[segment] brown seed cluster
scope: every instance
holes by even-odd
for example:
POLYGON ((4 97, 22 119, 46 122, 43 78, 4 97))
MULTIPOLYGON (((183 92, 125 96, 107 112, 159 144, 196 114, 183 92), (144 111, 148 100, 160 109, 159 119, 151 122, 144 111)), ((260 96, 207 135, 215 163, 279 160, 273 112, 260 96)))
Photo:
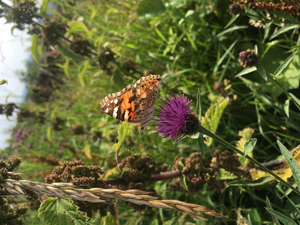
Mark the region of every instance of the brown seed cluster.
POLYGON ((256 11, 264 11, 268 12, 275 11, 282 11, 286 13, 287 15, 291 15, 295 16, 300 14, 300 10, 299 1, 297 0, 290 0, 283 3, 284 4, 278 3, 274 3, 270 1, 258 2, 260 1, 254 0, 243 0, 245 1, 239 0, 232 0, 230 1, 234 2, 242 7, 250 4, 251 9, 255 10, 256 11))
POLYGON ((83 39, 83 37, 76 35, 78 36, 74 36, 74 39, 71 44, 70 49, 76 53, 81 55, 89 57, 91 55, 93 46, 92 45, 88 40, 83 39))
POLYGON ((148 182, 149 181, 151 180, 151 175, 158 174, 167 170, 167 164, 162 164, 164 165, 157 166, 155 162, 150 154, 147 154, 146 157, 141 157, 136 153, 128 157, 124 158, 120 164, 120 168, 122 169, 122 178, 124 178, 127 184, 129 189, 133 188, 137 188, 141 190, 146 190, 148 182), (138 185, 136 184, 139 183, 138 185))
POLYGON ((239 55, 239 61, 241 66, 243 66, 243 68, 247 68, 252 67, 257 65, 259 60, 259 54, 257 53, 253 50, 248 49, 247 51, 240 52, 239 55))
POLYGON ((54 18, 53 21, 45 21, 44 23, 43 34, 42 32, 43 37, 48 44, 51 45, 58 45, 59 43, 60 38, 63 37, 67 30, 68 26, 64 23, 61 22, 61 19, 54 18))
MULTIPOLYGON (((226 150, 222 152, 217 149, 214 154, 214 157, 210 163, 202 157, 201 153, 196 152, 191 154, 188 158, 180 157, 181 158, 176 157, 174 160, 174 165, 172 168, 172 172, 180 169, 181 162, 184 166, 182 172, 185 176, 185 180, 187 187, 187 192, 197 192, 201 190, 206 183, 209 189, 213 189, 220 192, 224 188, 226 181, 219 179, 218 175, 220 168, 222 168, 230 172, 235 172, 235 168, 240 165, 237 156, 232 154, 226 150)), ((170 183, 169 186, 173 191, 178 191, 183 188, 180 182, 180 178, 176 178, 174 183, 170 183)))
POLYGON ((233 4, 231 4, 229 8, 229 13, 234 16, 241 13, 242 11, 242 9, 240 5, 235 3, 233 4))

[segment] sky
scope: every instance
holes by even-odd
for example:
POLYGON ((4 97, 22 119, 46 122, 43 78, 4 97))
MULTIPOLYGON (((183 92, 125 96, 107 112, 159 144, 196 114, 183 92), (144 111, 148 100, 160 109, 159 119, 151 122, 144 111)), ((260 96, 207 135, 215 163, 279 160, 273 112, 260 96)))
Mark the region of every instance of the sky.
MULTIPOLYGON (((0 85, 0 104, 5 104, 5 98, 9 95, 7 103, 14 103, 20 106, 21 101, 25 91, 25 83, 21 82, 18 77, 16 71, 25 70, 25 62, 29 57, 31 55, 29 49, 31 45, 31 36, 27 34, 27 28, 23 31, 14 28, 13 35, 11 33, 11 29, 14 24, 12 23, 4 24, 6 20, 4 18, 0 18, 0 80, 4 79, 8 81, 8 84, 0 85)), ((15 126, 16 122, 16 112, 8 121, 5 115, 0 115, 0 150, 8 146, 6 140, 10 138, 11 134, 10 130, 15 126)), ((9 5, 12 4, 8 1, 2 1, 9 5)))

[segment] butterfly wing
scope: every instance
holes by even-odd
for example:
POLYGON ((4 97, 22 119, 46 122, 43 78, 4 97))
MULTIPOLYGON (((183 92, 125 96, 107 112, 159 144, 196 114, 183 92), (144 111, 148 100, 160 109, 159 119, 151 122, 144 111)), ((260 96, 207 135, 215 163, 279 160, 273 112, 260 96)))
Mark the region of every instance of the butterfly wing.
POLYGON ((118 119, 122 121, 127 121, 133 123, 138 123, 139 131, 140 133, 145 130, 146 126, 149 124, 153 117, 154 111, 153 106, 157 97, 158 91, 159 86, 161 82, 161 79, 159 75, 150 75, 146 77, 143 77, 134 84, 136 85, 130 85, 125 88, 119 92, 110 94, 105 97, 101 102, 101 107, 103 111, 114 118, 118 119))

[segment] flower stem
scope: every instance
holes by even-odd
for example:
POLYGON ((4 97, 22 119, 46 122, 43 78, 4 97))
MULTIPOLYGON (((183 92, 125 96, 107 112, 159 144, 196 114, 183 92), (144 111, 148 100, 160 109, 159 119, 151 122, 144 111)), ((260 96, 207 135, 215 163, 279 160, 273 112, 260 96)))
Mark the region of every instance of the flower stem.
POLYGON ((267 172, 272 175, 272 176, 278 180, 283 184, 294 191, 296 193, 300 196, 300 192, 294 187, 274 173, 269 169, 263 165, 253 158, 249 156, 248 155, 244 156, 244 152, 243 152, 227 142, 218 136, 202 126, 201 125, 200 132, 210 137, 234 151, 245 157, 249 160, 258 166, 263 170, 267 172))

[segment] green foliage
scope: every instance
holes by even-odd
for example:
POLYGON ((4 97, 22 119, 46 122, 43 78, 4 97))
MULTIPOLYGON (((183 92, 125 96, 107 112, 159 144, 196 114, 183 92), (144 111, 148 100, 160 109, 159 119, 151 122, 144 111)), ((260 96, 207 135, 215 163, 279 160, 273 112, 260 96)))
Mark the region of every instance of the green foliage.
MULTIPOLYGON (((229 101, 229 100, 227 97, 226 99, 222 98, 221 99, 216 102, 216 103, 211 105, 209 109, 207 111, 205 115, 202 119, 201 122, 202 126, 215 133, 216 131, 223 112, 227 105, 229 101)), ((210 146, 212 143, 213 139, 209 137, 205 137, 206 141, 205 142, 207 146, 210 146)))
POLYGON ((56 199, 51 197, 45 200, 44 200, 40 207, 38 211, 39 215, 39 217, 43 218, 45 222, 45 224, 52 225, 57 225, 78 224, 76 225, 85 224, 91 224, 87 222, 88 218, 84 216, 82 212, 78 210, 78 208, 74 203, 73 201, 65 199, 56 199))
POLYGON ((113 149, 117 151, 121 151, 120 150, 126 138, 129 128, 129 123, 127 122, 121 122, 123 123, 119 126, 118 131, 118 143, 117 143, 113 145, 113 149))

